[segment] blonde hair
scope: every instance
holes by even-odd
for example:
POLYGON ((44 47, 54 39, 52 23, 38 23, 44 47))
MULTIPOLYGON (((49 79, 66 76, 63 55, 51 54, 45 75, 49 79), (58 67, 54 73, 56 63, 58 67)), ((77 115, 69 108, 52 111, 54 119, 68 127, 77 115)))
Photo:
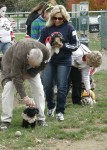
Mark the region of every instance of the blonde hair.
POLYGON ((98 51, 92 51, 91 53, 87 54, 87 59, 88 57, 87 61, 87 65, 97 68, 98 67, 102 64, 102 54, 98 51))
POLYGON ((54 25, 53 18, 57 13, 61 13, 65 21, 69 21, 70 20, 70 16, 66 10, 66 8, 62 5, 55 5, 53 9, 52 9, 48 20, 46 24, 46 26, 50 26, 54 25))

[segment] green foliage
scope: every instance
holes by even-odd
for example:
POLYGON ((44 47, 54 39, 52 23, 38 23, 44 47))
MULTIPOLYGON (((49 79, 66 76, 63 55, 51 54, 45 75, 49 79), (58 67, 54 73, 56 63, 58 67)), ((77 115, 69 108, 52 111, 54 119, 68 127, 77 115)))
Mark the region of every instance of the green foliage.
POLYGON ((25 38, 25 34, 21 33, 23 34, 15 34, 16 40, 16 41, 20 41, 18 40, 25 38))
MULTIPOLYGON (((43 1, 43 0, 5 0, 5 3, 7 7, 7 12, 25 12, 29 11, 39 3, 42 1, 43 1)), ((57 0, 57 3, 60 4, 64 5, 64 0, 57 0)), ((45 2, 47 2, 47 0, 44 0, 44 3, 45 2)))

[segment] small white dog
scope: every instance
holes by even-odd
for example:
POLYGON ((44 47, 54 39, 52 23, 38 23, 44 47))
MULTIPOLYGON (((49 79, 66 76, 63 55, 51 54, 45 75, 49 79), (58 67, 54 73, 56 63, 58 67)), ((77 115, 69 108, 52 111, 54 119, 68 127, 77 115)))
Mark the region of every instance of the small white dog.
POLYGON ((81 102, 83 105, 87 104, 92 105, 96 103, 95 97, 95 93, 91 90, 90 91, 90 95, 87 95, 87 91, 86 93, 85 89, 82 93, 82 97, 81 95, 82 99, 81 97, 81 102))
POLYGON ((54 32, 54 33, 50 35, 52 36, 47 37, 46 40, 46 46, 51 52, 51 56, 55 55, 54 54, 54 53, 58 54, 60 50, 60 49, 63 45, 62 41, 64 40, 64 39, 61 33, 59 32, 54 32))

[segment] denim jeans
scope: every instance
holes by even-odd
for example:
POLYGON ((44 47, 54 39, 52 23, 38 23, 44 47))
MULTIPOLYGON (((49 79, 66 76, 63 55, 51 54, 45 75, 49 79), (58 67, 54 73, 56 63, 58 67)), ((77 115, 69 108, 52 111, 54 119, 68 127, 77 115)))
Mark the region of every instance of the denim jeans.
POLYGON ((58 112, 64 113, 66 101, 67 92, 68 78, 71 68, 70 66, 62 65, 55 65, 50 63, 48 64, 47 65, 45 69, 42 73, 42 78, 45 92, 46 96, 47 105, 48 109, 51 109, 55 107, 54 87, 55 83, 56 83, 58 91, 57 92, 57 100, 56 109, 56 113, 60 113, 58 112))
POLYGON ((9 43, 11 42, 5 43, 0 42, 0 51, 2 51, 3 55, 7 49, 13 44, 9 43))

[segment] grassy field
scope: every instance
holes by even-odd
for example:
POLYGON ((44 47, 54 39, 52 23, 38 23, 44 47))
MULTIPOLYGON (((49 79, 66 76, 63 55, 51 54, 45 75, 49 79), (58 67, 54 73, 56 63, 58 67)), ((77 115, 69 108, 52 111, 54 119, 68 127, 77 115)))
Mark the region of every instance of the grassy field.
MULTIPOLYGON (((92 50, 101 50, 101 43, 100 38, 98 34, 99 33, 92 33, 88 35, 89 41, 88 45, 91 51, 92 50)), ((23 33, 21 34, 16 34, 16 41, 18 41, 23 38, 25 38, 25 34, 23 33)), ((79 36, 79 35, 78 34, 78 36, 79 36)))
POLYGON ((18 40, 25 38, 25 34, 23 33, 21 34, 15 34, 16 40, 16 41, 20 41, 18 40))
POLYGON ((49 125, 48 127, 42 127, 38 126, 33 130, 29 128, 28 130, 21 128, 21 123, 22 121, 21 114, 24 108, 24 105, 20 103, 16 99, 16 103, 19 103, 19 104, 19 105, 16 104, 15 106, 13 119, 11 128, 4 131, 0 131, 0 146, 3 147, 7 148, 9 150, 20 150, 24 149, 39 150, 50 150, 54 146, 48 144, 48 141, 51 140, 55 139, 56 141, 59 140, 70 140, 74 141, 87 139, 96 137, 98 135, 102 135, 103 133, 107 133, 107 91, 106 93, 107 86, 107 82, 105 82, 107 78, 107 71, 102 71, 104 72, 99 72, 95 74, 94 78, 97 85, 95 92, 96 94, 96 100, 97 102, 93 107, 88 105, 83 106, 73 105, 72 106, 71 99, 71 94, 68 95, 66 106, 65 117, 65 121, 63 122, 59 122, 54 118, 48 118, 47 116, 47 121, 49 125), (22 134, 19 138, 15 137, 15 132, 20 130, 22 134), (45 149, 40 148, 45 146, 45 149), (37 140, 40 139, 41 141, 37 140))
MULTIPOLYGON (((95 94, 96 92, 96 99, 97 103, 93 106, 88 105, 82 106, 77 105, 73 105, 71 101, 71 94, 68 95, 67 100, 65 114, 65 119, 63 122, 59 122, 54 118, 48 118, 47 116, 48 127, 42 127, 38 126, 33 130, 29 128, 30 129, 23 129, 21 126, 22 119, 21 114, 24 108, 23 104, 19 102, 18 98, 16 96, 15 106, 14 110, 12 123, 11 128, 8 129, 4 131, 0 131, 0 150, 66 150, 85 150, 84 148, 80 149, 81 148, 73 148, 72 145, 77 142, 86 140, 87 142, 92 139, 94 139, 98 136, 102 137, 103 135, 107 133, 107 81, 106 83, 107 77, 107 71, 100 71, 100 72, 95 73, 94 78, 96 85, 95 94), (22 135, 20 137, 16 137, 15 134, 16 131, 21 131, 22 135), (63 140, 65 144, 64 146, 63 144, 63 140), (57 146, 59 142, 59 147, 57 147, 57 146)), ((100 150, 107 150, 106 143, 105 145, 103 144, 101 149, 100 150)), ((25 85, 27 89, 27 93, 28 91, 30 95, 28 84, 26 81, 25 85)), ((17 39, 18 40, 24 37, 24 35, 19 36, 18 34, 17 39)), ((85 148, 88 150, 97 150, 99 149, 93 149, 93 145, 92 148, 85 148)), ((93 47, 98 46, 96 41, 96 44, 90 46, 93 47)), ((98 143, 102 140, 100 137, 98 143)), ((2 90, 0 87, 0 91, 2 92, 2 90)), ((0 113, 1 111, 1 106, 0 108, 0 113)))

